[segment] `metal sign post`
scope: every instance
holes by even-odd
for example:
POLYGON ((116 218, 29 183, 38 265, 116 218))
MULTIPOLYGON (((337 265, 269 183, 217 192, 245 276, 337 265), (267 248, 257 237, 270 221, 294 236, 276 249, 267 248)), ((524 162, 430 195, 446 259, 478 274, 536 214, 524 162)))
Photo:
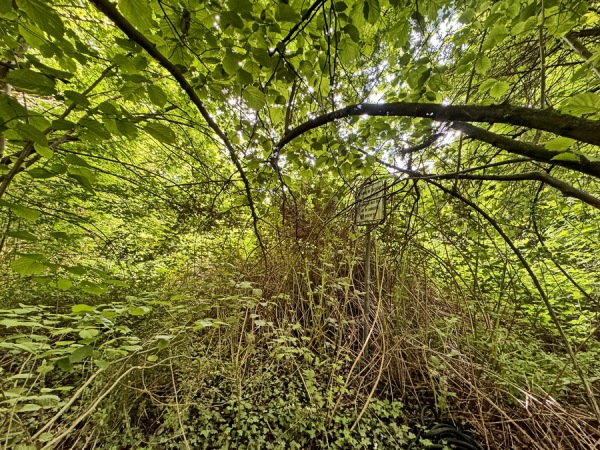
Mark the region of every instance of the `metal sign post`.
POLYGON ((365 265, 365 289, 364 310, 363 333, 363 342, 364 350, 363 357, 368 356, 369 351, 369 347, 367 339, 369 333, 370 303, 371 253, 372 242, 371 239, 371 231, 383 222, 385 214, 385 195, 386 185, 384 181, 378 180, 369 183, 360 188, 356 196, 356 216, 355 223, 359 226, 366 226, 366 242, 365 257, 364 261, 365 265))

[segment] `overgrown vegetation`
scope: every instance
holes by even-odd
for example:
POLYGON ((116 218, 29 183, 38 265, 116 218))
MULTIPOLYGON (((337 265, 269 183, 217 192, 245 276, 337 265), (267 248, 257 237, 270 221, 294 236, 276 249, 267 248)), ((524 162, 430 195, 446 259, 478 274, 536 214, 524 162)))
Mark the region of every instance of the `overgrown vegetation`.
POLYGON ((235 448, 457 448, 449 429, 485 448, 596 449, 600 441, 600 286, 597 266, 600 159, 599 2, 577 0, 501 1, 459 0, 412 1, 396 0, 283 1, 99 0, 0 0, 0 393, 0 444, 4 449, 235 448), (358 188, 373 180, 387 181, 385 221, 372 229, 371 286, 366 293, 366 227, 354 224, 358 188), (370 316, 365 318, 365 295, 371 300, 370 316))

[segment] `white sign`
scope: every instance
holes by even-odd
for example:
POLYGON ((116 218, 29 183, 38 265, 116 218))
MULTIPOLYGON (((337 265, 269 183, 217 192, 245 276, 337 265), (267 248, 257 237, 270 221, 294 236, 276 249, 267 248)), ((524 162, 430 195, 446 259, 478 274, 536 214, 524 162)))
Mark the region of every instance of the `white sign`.
POLYGON ((385 192, 386 186, 384 180, 377 180, 379 181, 374 181, 360 188, 356 196, 356 225, 372 225, 381 223, 384 219, 385 207, 385 192))

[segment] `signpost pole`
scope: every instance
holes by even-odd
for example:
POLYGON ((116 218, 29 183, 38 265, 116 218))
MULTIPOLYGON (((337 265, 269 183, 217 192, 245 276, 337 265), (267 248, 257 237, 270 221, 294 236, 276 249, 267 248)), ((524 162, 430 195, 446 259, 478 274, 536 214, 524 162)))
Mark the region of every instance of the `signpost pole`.
POLYGON ((363 341, 364 351, 363 356, 364 358, 368 357, 369 351, 369 342, 368 342, 370 311, 370 293, 371 271, 371 265, 370 261, 371 257, 371 234, 372 226, 368 224, 366 231, 366 242, 365 265, 365 287, 364 310, 363 335, 363 341))

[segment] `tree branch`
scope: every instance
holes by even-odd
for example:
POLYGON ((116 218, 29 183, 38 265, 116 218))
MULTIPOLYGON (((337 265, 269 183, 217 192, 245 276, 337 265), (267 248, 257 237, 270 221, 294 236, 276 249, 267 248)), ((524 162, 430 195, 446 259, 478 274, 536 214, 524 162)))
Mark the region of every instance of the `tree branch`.
MULTIPOLYGON (((294 128, 281 139, 274 148, 274 154, 278 154, 283 147, 297 137, 309 131, 324 125, 344 118, 356 116, 411 117, 427 118, 442 122, 450 122, 452 127, 469 134, 473 137, 513 153, 529 157, 544 162, 550 162, 557 153, 541 147, 507 138, 473 126, 462 122, 503 123, 545 131, 593 145, 600 145, 600 121, 594 121, 560 113, 549 109, 544 110, 506 105, 479 106, 475 105, 447 105, 403 102, 384 104, 356 104, 316 117, 294 128)), ((600 178, 600 164, 595 162, 552 161, 552 163, 600 178)))
POLYGON ((252 196, 250 184, 233 145, 225 134, 213 119, 200 99, 192 86, 187 80, 179 68, 175 65, 157 49, 156 45, 150 41, 139 31, 119 12, 114 4, 107 0, 89 0, 93 5, 109 19, 130 39, 139 45, 166 70, 173 76, 183 90, 194 104, 210 128, 214 131, 224 144, 228 151, 230 157, 243 182, 248 203, 252 215, 254 231, 264 256, 266 256, 266 249, 263 243, 258 228, 258 217, 252 196))

